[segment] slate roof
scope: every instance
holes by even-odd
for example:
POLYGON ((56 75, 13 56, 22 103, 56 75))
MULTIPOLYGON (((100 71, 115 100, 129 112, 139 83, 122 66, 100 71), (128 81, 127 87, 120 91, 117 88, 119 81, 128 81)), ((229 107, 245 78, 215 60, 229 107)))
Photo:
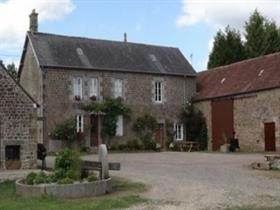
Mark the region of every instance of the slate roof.
POLYGON ((195 101, 205 100, 222 97, 231 96, 253 92, 276 88, 280 88, 280 53, 275 53, 268 55, 264 56, 239 62, 233 64, 212 69, 199 73, 197 77, 197 94, 194 98, 195 101))
POLYGON ((50 67, 80 69, 105 70, 129 72, 150 73, 194 76, 197 74, 192 67, 182 54, 178 48, 158 46, 125 42, 112 41, 74 37, 50 34, 42 33, 35 33, 33 34, 29 32, 28 35, 37 56, 40 66, 45 67, 50 67))

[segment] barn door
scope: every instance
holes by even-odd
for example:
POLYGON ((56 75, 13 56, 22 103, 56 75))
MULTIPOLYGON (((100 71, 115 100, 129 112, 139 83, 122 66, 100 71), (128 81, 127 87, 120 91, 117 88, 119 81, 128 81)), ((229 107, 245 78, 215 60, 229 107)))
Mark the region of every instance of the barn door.
POLYGON ((269 122, 271 123, 264 123, 265 135, 265 151, 276 151, 275 140, 275 123, 273 122, 269 122))
POLYGON ((215 151, 219 150, 220 146, 224 144, 227 139, 228 143, 229 143, 230 138, 234 137, 233 136, 234 128, 233 115, 233 100, 230 99, 228 100, 211 101, 212 115, 212 150, 215 151))

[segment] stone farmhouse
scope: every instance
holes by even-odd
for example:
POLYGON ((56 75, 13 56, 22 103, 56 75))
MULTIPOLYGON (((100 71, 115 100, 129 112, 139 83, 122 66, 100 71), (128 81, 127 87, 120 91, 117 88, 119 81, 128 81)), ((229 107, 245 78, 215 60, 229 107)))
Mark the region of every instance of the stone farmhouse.
POLYGON ((233 137, 235 131, 235 137, 239 139, 240 148, 244 151, 280 151, 280 53, 273 54, 253 59, 251 59, 205 71, 199 74, 197 78, 197 93, 194 99, 195 104, 204 114, 207 120, 209 143, 208 142, 209 150, 215 151, 220 149, 220 146, 233 137))
POLYGON ((0 169, 18 169, 35 168, 37 164, 37 156, 36 152, 37 144, 37 105, 33 99, 29 95, 8 73, 2 63, 0 63, 0 134, 0 169))
POLYGON ((126 36, 123 42, 64 36, 38 32, 37 14, 34 10, 30 16, 30 30, 27 34, 19 69, 20 83, 37 102, 40 106, 39 118, 43 120, 39 122, 40 139, 51 152, 61 148, 60 142, 50 138, 49 134, 56 125, 71 116, 76 118, 78 131, 85 133, 84 147, 95 147, 102 142, 100 132, 102 114, 96 113, 87 114, 79 108, 79 104, 90 101, 93 96, 98 102, 107 97, 121 97, 126 104, 130 107, 132 115, 129 120, 119 116, 118 118, 116 136, 112 141, 124 141, 131 140, 136 137, 132 130, 132 124, 137 117, 149 113, 157 119, 159 126, 156 136, 162 148, 165 144, 165 120, 172 120, 176 131, 175 140, 184 140, 184 127, 179 121, 178 116, 183 104, 192 99, 196 87, 195 83, 196 73, 189 63, 177 48, 132 43, 128 42, 126 36))

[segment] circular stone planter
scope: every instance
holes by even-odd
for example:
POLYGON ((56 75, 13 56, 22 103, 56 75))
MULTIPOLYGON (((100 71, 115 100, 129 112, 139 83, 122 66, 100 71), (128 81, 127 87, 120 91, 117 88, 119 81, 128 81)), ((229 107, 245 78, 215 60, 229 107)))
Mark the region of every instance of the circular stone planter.
POLYGON ((93 182, 88 182, 69 184, 56 184, 54 183, 50 184, 28 185, 23 183, 23 179, 17 180, 16 183, 16 193, 24 197, 33 197, 45 195, 49 195, 61 198, 75 198, 90 197, 94 196, 103 195, 112 191, 111 182, 111 178, 107 179, 93 182))

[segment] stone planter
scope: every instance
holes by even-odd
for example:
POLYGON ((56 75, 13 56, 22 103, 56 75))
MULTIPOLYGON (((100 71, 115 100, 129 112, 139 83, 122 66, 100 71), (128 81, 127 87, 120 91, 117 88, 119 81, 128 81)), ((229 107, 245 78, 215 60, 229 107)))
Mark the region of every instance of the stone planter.
POLYGON ((111 182, 111 178, 106 179, 93 182, 88 182, 69 184, 50 184, 30 185, 24 184, 22 179, 16 181, 16 193, 24 197, 36 197, 40 196, 47 195, 53 196, 61 198, 76 198, 89 197, 103 195, 112 191, 111 182))

